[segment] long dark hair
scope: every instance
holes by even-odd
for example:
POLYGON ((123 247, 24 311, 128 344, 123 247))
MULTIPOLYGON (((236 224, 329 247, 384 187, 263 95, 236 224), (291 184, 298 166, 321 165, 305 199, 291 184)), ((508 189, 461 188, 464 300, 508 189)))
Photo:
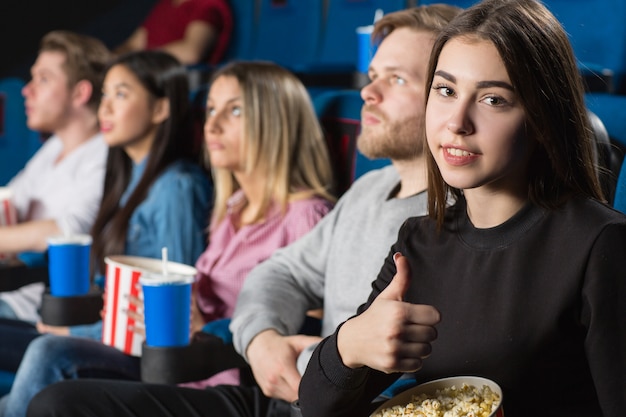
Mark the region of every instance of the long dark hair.
MULTIPOLYGON (((588 118, 584 101, 582 81, 579 76, 572 48, 565 32, 555 17, 541 4, 534 0, 485 0, 459 14, 440 34, 434 45, 429 66, 427 89, 431 86, 440 53, 449 40, 460 37, 483 39, 492 42, 501 56, 515 90, 526 112, 528 136, 537 143, 530 161, 529 175, 528 198, 537 205, 548 208, 556 208, 574 194, 583 195, 603 201, 603 195, 595 170, 593 156, 593 134, 588 118)), ((429 178, 428 197, 429 214, 441 225, 443 221, 448 193, 460 197, 461 191, 448 186, 443 179, 431 153, 426 151, 429 178)))
POLYGON ((142 51, 132 53, 119 57, 109 65, 109 69, 120 64, 133 73, 154 99, 165 98, 169 100, 170 115, 157 129, 148 157, 145 170, 138 184, 124 206, 120 206, 120 200, 129 183, 132 170, 132 162, 122 147, 110 147, 108 155, 103 196, 100 208, 91 232, 93 238, 92 251, 92 267, 94 271, 104 272, 104 256, 124 253, 129 219, 136 208, 146 197, 150 187, 155 180, 172 162, 184 158, 192 159, 193 139, 189 108, 188 78, 184 67, 173 57, 165 52, 155 51, 142 51))

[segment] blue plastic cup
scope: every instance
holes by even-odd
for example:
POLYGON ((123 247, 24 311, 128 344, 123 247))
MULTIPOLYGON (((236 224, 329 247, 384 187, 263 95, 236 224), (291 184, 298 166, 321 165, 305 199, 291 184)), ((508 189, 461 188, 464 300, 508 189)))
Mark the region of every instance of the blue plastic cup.
POLYGON ((368 73, 369 66, 375 50, 371 37, 374 28, 373 24, 368 26, 357 27, 356 32, 358 39, 357 71, 363 73, 368 73))
POLYGON ((73 235, 69 236, 64 236, 52 237, 48 239, 48 266, 50 289, 50 293, 54 296, 62 297, 79 296, 87 294, 90 288, 90 251, 92 240, 91 236, 87 235, 73 235))
POLYGON ((146 345, 153 347, 168 347, 185 346, 189 344, 190 334, 191 296, 192 283, 194 279, 192 276, 172 275, 146 274, 139 279, 142 286, 144 301, 144 314, 146 337, 146 345))

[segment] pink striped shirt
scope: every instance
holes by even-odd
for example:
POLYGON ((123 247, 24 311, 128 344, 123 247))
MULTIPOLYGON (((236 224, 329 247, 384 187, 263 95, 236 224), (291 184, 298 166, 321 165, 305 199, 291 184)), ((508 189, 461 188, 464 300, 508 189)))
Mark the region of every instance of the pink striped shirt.
POLYGON ((317 197, 290 202, 283 216, 279 207, 273 207, 264 222, 256 224, 243 226, 237 230, 234 225, 238 214, 238 210, 245 198, 242 192, 238 190, 229 201, 229 209, 227 215, 211 233, 209 245, 196 262, 197 276, 198 305, 207 322, 213 320, 232 316, 237 298, 246 277, 253 267, 270 257, 275 250, 287 245, 307 233, 332 207, 329 202, 317 197))
MULTIPOLYGON (((226 216, 211 233, 210 244, 196 262, 198 273, 196 280, 198 306, 207 322, 214 320, 232 316, 237 298, 246 277, 253 267, 270 257, 274 251, 298 239, 310 230, 332 207, 332 203, 317 197, 292 201, 288 205, 284 216, 278 206, 272 207, 264 222, 256 224, 243 226, 237 230, 234 225, 240 208, 245 200, 244 194, 239 190, 230 199, 228 203, 229 208, 226 216)), ((238 374, 227 371, 231 376, 227 378, 225 373, 219 374, 209 380, 185 385, 199 387, 221 383, 238 383, 238 374)))

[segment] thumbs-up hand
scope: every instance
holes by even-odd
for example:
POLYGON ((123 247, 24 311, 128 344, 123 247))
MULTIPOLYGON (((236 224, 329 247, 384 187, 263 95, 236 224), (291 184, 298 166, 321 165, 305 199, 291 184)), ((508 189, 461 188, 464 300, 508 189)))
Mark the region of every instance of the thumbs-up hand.
POLYGON ((347 321, 340 329, 338 335, 338 349, 344 364, 349 367, 354 368, 365 366, 387 373, 398 372, 414 372, 421 368, 423 359, 431 353, 431 342, 437 338, 437 332, 434 326, 440 321, 440 314, 433 306, 404 303, 403 298, 410 285, 410 269, 407 259, 397 252, 394 256, 397 272, 391 282, 362 314, 347 321))
POLYGON ((399 301, 404 301, 404 295, 408 289, 410 284, 410 267, 407 259, 398 252, 396 252, 393 257, 396 268, 396 274, 388 286, 379 294, 378 298, 399 301))

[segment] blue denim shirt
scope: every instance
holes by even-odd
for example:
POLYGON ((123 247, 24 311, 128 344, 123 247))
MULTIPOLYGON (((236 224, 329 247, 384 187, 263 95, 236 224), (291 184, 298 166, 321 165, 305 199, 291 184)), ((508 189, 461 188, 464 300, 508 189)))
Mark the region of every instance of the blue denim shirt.
MULTIPOLYGON (((150 187, 147 197, 137 207, 131 216, 128 225, 125 255, 160 258, 162 246, 168 247, 168 260, 193 266, 206 246, 206 231, 209 219, 212 197, 212 187, 209 178, 198 165, 186 161, 177 161, 169 166, 150 187)), ((146 159, 138 164, 134 164, 129 184, 120 200, 120 205, 124 205, 139 182, 146 166, 146 159)), ((101 340, 101 323, 70 327, 71 335, 101 340)))
MULTIPOLYGON (((168 250, 168 260, 193 265, 206 246, 206 229, 208 225, 210 204, 212 192, 208 177, 197 165, 184 161, 178 161, 169 166, 152 185, 146 198, 134 211, 129 221, 126 240, 125 255, 161 258, 161 248, 166 246, 168 250)), ((125 204, 137 185, 145 169, 146 159, 133 167, 130 183, 120 201, 121 206, 125 204)))

